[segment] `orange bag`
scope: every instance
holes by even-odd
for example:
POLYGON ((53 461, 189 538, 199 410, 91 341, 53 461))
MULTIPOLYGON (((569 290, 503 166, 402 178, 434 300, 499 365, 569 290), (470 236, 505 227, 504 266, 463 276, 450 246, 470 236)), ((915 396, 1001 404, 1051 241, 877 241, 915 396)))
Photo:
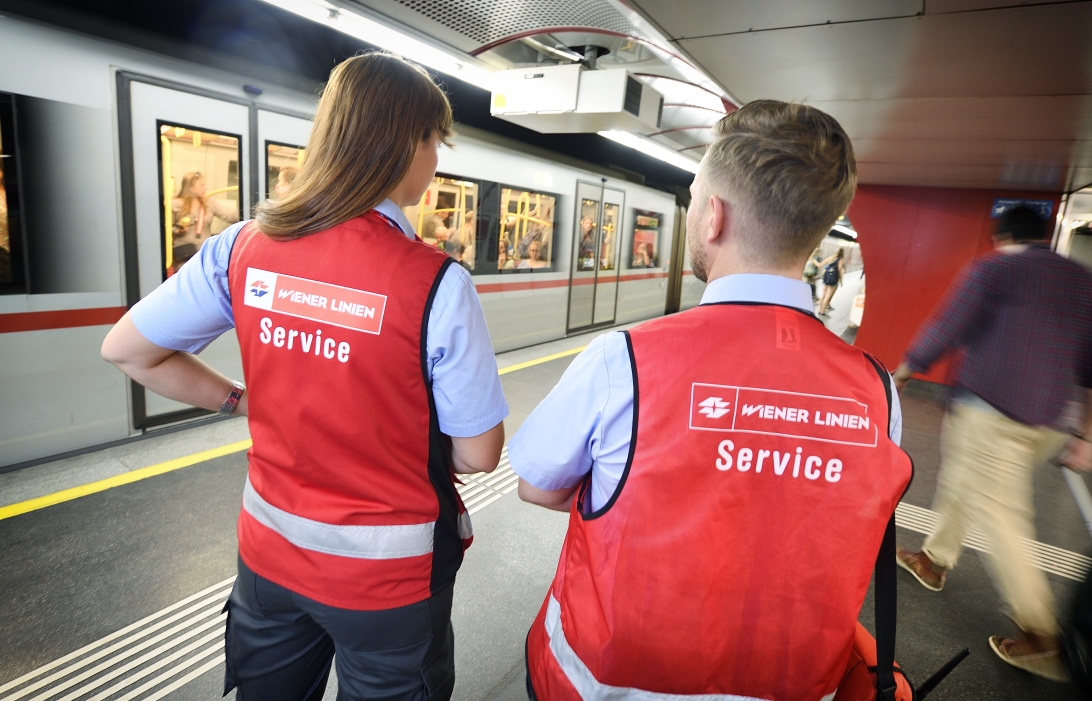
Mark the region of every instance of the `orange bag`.
MULTIPOLYGON (((858 622, 852 649, 845 674, 835 694, 834 701, 872 701, 877 698, 876 678, 874 672, 870 670, 877 665, 877 648, 875 640, 865 627, 858 622)), ((914 697, 912 688, 903 675, 896 672, 894 676, 897 687, 895 695, 896 701, 912 701, 914 697)), ((896 662, 895 668, 899 669, 896 662)))

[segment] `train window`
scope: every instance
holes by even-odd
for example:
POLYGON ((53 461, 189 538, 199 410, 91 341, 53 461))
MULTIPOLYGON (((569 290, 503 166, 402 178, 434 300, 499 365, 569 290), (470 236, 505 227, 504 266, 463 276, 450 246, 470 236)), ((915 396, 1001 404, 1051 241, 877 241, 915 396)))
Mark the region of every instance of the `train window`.
POLYGON ((632 246, 629 268, 653 268, 658 267, 657 256, 659 252, 658 245, 663 214, 644 210, 634 210, 635 215, 632 246))
POLYGON ((617 264, 617 241, 620 228, 620 205, 609 203, 603 203, 603 212, 602 236, 600 244, 599 270, 614 270, 617 264))
POLYGON ((556 197, 548 194, 502 186, 500 200, 501 228, 498 246, 497 268, 499 272, 511 270, 552 271, 554 266, 554 244, 556 197))
POLYGON ((16 122, 15 96, 0 92, 0 294, 24 294, 28 292, 24 255, 24 240, 20 191, 21 178, 15 134, 16 122))
POLYGON ((405 213, 423 241, 444 251, 469 270, 474 270, 477 238, 477 208, 479 201, 479 183, 447 176, 436 176, 418 204, 404 208, 405 213))
POLYGON ((266 141, 266 160, 267 181, 266 196, 271 199, 282 197, 290 191, 297 173, 303 162, 306 150, 304 147, 270 141, 266 141))
POLYGON ((227 226, 240 220, 242 215, 239 169, 241 158, 241 140, 238 135, 222 134, 188 126, 159 121, 160 188, 162 199, 162 221, 164 237, 163 257, 164 279, 171 275, 197 252, 204 240, 223 231, 227 226))
POLYGON ((594 251, 596 234, 596 227, 599 220, 599 213, 600 201, 592 199, 582 199, 580 213, 580 242, 577 259, 577 270, 582 271, 595 270, 595 255, 594 251))

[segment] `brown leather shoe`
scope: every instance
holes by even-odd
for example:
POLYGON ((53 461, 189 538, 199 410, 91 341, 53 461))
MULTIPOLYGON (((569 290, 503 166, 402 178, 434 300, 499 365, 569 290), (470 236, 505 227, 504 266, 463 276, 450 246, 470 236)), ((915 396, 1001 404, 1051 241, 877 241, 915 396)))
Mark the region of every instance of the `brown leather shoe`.
POLYGON ((924 552, 916 552, 899 546, 896 551, 896 560, 898 565, 912 574, 923 586, 931 591, 938 592, 942 590, 946 579, 946 569, 932 562, 924 552))
POLYGON ((1068 681, 1068 676, 1061 660, 1058 642, 1055 638, 1037 635, 1021 631, 1016 639, 1011 639, 1001 635, 993 635, 989 640, 990 646, 999 657, 1010 665, 1051 680, 1061 682, 1068 681))

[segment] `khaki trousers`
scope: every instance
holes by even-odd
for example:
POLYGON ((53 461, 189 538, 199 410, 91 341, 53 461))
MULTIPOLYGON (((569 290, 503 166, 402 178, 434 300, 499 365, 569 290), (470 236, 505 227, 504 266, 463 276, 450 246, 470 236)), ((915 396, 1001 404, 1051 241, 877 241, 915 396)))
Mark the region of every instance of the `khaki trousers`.
POLYGON ((936 531, 926 539, 922 549, 936 564, 949 568, 956 566, 968 529, 975 525, 983 532, 990 548, 989 561, 993 578, 1014 622, 1024 631, 1053 637, 1058 631, 1052 591, 1044 573, 1030 563, 1020 539, 1035 540, 1032 473, 1036 465, 1060 451, 1069 437, 1049 428, 1025 425, 1001 415, 954 402, 944 420, 941 435, 942 460, 933 507, 940 517, 936 531))

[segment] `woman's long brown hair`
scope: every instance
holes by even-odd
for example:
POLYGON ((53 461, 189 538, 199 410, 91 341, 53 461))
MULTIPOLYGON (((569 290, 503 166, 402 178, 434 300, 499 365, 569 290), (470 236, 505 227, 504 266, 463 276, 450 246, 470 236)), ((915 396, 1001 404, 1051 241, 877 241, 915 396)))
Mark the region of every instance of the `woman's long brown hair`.
POLYGON ((255 219, 262 233, 274 239, 293 239, 328 229, 363 214, 383 201, 403 179, 420 144, 436 133, 445 143, 452 133, 452 111, 446 96, 423 69, 390 53, 369 53, 350 58, 335 67, 321 97, 302 167, 294 180, 291 192, 279 200, 267 200, 258 205, 255 219))
POLYGON ((179 199, 182 202, 178 208, 181 216, 190 215, 192 212, 194 202, 199 202, 201 209, 206 209, 205 198, 194 195, 192 191, 194 184, 199 181, 204 179, 203 174, 196 172, 188 172, 183 175, 178 194, 175 199, 179 199))

